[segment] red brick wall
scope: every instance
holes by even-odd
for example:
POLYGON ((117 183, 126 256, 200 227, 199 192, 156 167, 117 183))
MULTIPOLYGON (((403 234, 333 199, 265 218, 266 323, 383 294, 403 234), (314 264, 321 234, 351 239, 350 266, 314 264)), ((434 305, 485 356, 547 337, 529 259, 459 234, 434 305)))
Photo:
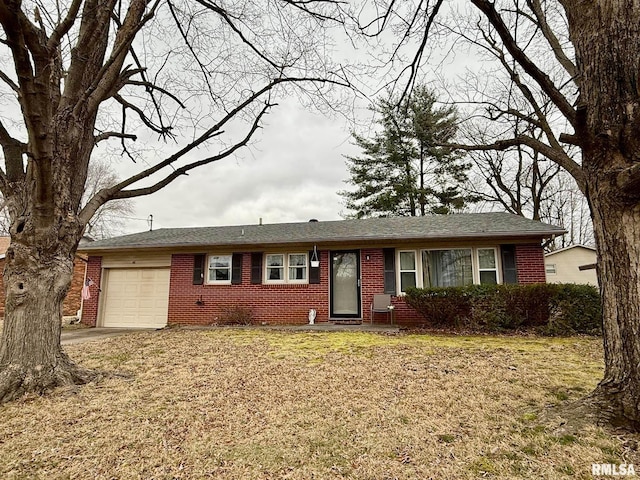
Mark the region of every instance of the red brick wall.
MULTIPOLYGON (((81 291, 84 279, 86 263, 82 259, 75 257, 74 268, 70 289, 63 303, 63 315, 68 316, 72 316, 76 315, 81 305, 81 291)), ((5 259, 0 259, 0 316, 4 316, 5 302, 5 290, 2 273, 4 269, 5 259)))
POLYGON ((89 287, 91 298, 83 301, 82 308, 82 315, 81 322, 86 325, 91 326, 96 326, 100 291, 102 257, 89 256, 86 268, 86 278, 91 280, 95 283, 89 287))
POLYGON ((519 284, 546 283, 544 255, 543 250, 540 244, 530 244, 528 245, 516 245, 516 251, 517 279, 519 284))
POLYGON ((250 308, 257 323, 280 324, 308 324, 308 314, 311 307, 317 310, 316 321, 328 321, 328 252, 320 252, 321 284, 286 285, 251 285, 251 253, 245 253, 243 260, 242 285, 192 285, 194 256, 187 254, 172 255, 168 320, 168 324, 188 324, 209 325, 220 321, 224 310, 234 307, 250 308), (202 299, 202 306, 195 303, 202 299))
POLYGON ((75 316, 81 307, 81 292, 84 281, 86 266, 86 258, 82 258, 76 257, 74 263, 74 269, 70 289, 63 304, 63 315, 68 316, 75 316))
MULTIPOLYGON (((311 308, 317 309, 316 322, 329 321, 329 251, 321 251, 320 255, 321 267, 321 283, 316 285, 254 285, 250 284, 251 266, 251 254, 244 254, 242 285, 192 285, 194 255, 172 255, 169 309, 169 324, 193 324, 202 325, 213 324, 220 320, 225 310, 235 306, 251 309, 257 323, 276 324, 308 324, 308 313, 311 308), (196 303, 201 297, 204 304, 200 306, 196 303)), ((384 293, 383 249, 362 249, 361 253, 362 317, 365 322, 370 321, 370 307, 374 294, 384 293)), ((403 324, 423 323, 421 317, 406 305, 403 297, 393 297, 392 301, 395 307, 394 320, 403 324)), ((388 316, 376 313, 375 323, 389 322, 388 316)))
MULTIPOLYGON (((363 310, 363 321, 370 322, 370 308, 374 294, 384 294, 384 261, 382 249, 363 249, 361 252, 362 268, 361 266, 363 310)), ((414 325, 424 323, 422 317, 414 310, 407 306, 403 296, 392 296, 392 303, 394 307, 394 323, 398 323, 402 325, 414 325)), ((389 315, 382 313, 375 313, 374 323, 389 323, 389 315)))
MULTIPOLYGON (((168 324, 207 325, 218 323, 226 309, 238 307, 251 309, 254 318, 258 323, 275 324, 308 324, 308 313, 311 308, 317 309, 317 322, 329 321, 329 252, 320 252, 321 269, 321 283, 297 285, 251 285, 251 253, 245 253, 243 261, 242 285, 192 285, 194 256, 190 254, 172 255, 168 316, 168 324)), ((370 322, 370 307, 374 295, 384 292, 383 249, 361 249, 362 307, 363 322, 370 322)), ((540 245, 516 245, 516 256, 519 284, 545 282, 544 255, 540 245)), ((82 323, 92 326, 96 325, 101 273, 101 257, 89 257, 86 276, 92 278, 95 284, 91 288, 91 299, 84 301, 82 323)), ((408 326, 424 324, 424 320, 407 305, 403 296, 392 296, 395 323, 408 326)), ((376 314, 375 323, 389 322, 386 314, 376 314)))

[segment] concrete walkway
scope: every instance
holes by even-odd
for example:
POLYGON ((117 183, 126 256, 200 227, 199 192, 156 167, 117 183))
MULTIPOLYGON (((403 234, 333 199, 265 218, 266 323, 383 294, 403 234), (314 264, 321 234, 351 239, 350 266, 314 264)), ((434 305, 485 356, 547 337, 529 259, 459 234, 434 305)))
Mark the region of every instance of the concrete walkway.
POLYGON ((371 324, 367 323, 357 324, 334 324, 330 322, 321 322, 313 325, 279 325, 260 327, 263 328, 282 330, 307 331, 319 331, 323 332, 340 331, 376 332, 377 333, 399 333, 400 331, 399 327, 395 325, 381 324, 371 324))
POLYGON ((61 334, 61 345, 69 345, 101 340, 108 338, 124 335, 130 333, 144 331, 153 331, 156 329, 124 328, 105 328, 98 327, 94 328, 85 328, 71 329, 67 330, 63 328, 61 334))
POLYGON ((313 325, 306 324, 302 325, 237 325, 201 326, 193 325, 176 327, 185 330, 206 330, 229 329, 257 329, 289 331, 311 331, 324 332, 351 331, 366 332, 389 333, 393 334, 400 332, 400 328, 396 325, 382 324, 371 324, 367 323, 357 324, 335 324, 331 322, 320 322, 313 325))
MULTIPOLYGON (((264 329, 290 331, 315 331, 319 332, 348 331, 385 333, 395 334, 401 331, 396 325, 374 324, 372 325, 367 323, 359 324, 335 324, 328 322, 322 322, 312 325, 279 325, 257 326, 190 326, 177 327, 187 330, 211 330, 225 328, 239 328, 264 329)), ((142 331, 154 331, 157 329, 141 328, 110 328, 97 327, 93 328, 62 329, 61 336, 61 345, 70 345, 105 339, 142 331)))

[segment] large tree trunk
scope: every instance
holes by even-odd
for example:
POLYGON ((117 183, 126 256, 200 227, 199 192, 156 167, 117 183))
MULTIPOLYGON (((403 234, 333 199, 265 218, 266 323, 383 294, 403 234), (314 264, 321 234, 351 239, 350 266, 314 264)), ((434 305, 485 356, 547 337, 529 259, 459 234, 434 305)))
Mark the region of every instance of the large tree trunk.
MULTIPOLYGON (((132 0, 116 36, 108 34, 116 0, 101 2, 76 2, 76 6, 82 10, 80 25, 59 24, 50 38, 46 32, 26 23, 26 16, 16 11, 21 5, 0 8, 0 20, 12 51, 19 85, 19 100, 28 136, 27 144, 19 143, 20 151, 8 157, 6 134, 1 138, 8 175, 1 185, 11 220, 11 244, 7 252, 4 273, 6 295, 5 318, 0 348, 0 402, 10 400, 28 392, 43 392, 56 386, 83 383, 93 378, 93 374, 74 365, 62 350, 60 343, 62 304, 70 285, 76 248, 87 220, 79 216, 90 156, 95 145, 94 128, 99 106, 117 86, 124 83, 131 75, 120 76, 122 65, 146 8, 146 0, 132 0), (71 26, 77 41, 63 69, 58 34, 62 35, 71 26), (105 53, 112 42, 116 52, 105 65, 105 53)), ((96 209, 108 198, 94 198, 96 209)))
POLYGON ((610 423, 640 430, 640 106, 640 92, 638 88, 640 65, 638 50, 640 43, 640 8, 635 0, 597 0, 590 2, 579 0, 561 0, 568 15, 570 35, 576 50, 578 73, 576 81, 580 88, 577 104, 576 133, 581 142, 587 194, 592 213, 598 256, 598 272, 603 304, 603 325, 605 360, 605 376, 591 396, 605 419, 610 423))
POLYGON ((626 206, 610 201, 610 196, 596 194, 591 196, 592 207, 594 214, 594 228, 598 249, 598 265, 603 307, 603 324, 605 367, 605 376, 591 396, 595 402, 601 416, 607 423, 640 431, 640 211, 640 206, 626 206))
POLYGON ((57 386, 85 383, 93 378, 93 374, 74 365, 62 350, 60 340, 63 302, 71 282, 75 244, 68 245, 70 239, 60 239, 55 233, 53 239, 39 236, 30 246, 14 240, 7 251, 4 278, 6 293, 6 313, 0 348, 0 402, 9 401, 27 392, 41 393, 57 386))

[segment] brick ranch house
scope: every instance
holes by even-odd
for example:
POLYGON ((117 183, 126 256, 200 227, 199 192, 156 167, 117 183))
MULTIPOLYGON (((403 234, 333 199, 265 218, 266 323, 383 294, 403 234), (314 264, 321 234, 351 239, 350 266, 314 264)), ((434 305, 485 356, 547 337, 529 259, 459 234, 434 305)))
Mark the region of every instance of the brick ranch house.
MULTIPOLYGON (((86 256, 77 255, 74 262, 74 270, 72 278, 72 284, 63 304, 63 316, 72 317, 77 316, 81 309, 82 302, 81 293, 85 278, 86 260, 86 256)), ((5 256, 10 243, 10 237, 6 236, 0 236, 0 272, 4 271, 5 260, 5 256)), ((0 317, 4 317, 5 303, 5 291, 2 274, 0 276, 0 317)))
MULTIPOLYGON (((409 286, 449 286, 476 283, 528 283, 545 282, 545 263, 541 244, 543 239, 564 234, 564 229, 505 213, 482 213, 418 217, 383 218, 337 221, 214 227, 161 229, 84 244, 80 251, 88 256, 87 278, 92 280, 91 298, 84 303, 82 322, 91 326, 118 327, 162 327, 175 324, 206 325, 217 323, 233 309, 250 309, 255 322, 266 324, 307 324, 310 308, 317 311, 316 322, 339 321, 370 321, 370 305, 375 294, 391 293, 396 322, 405 326, 424 322, 404 301, 402 292, 409 286)), ((389 321, 386 315, 378 315, 376 323, 389 321)))

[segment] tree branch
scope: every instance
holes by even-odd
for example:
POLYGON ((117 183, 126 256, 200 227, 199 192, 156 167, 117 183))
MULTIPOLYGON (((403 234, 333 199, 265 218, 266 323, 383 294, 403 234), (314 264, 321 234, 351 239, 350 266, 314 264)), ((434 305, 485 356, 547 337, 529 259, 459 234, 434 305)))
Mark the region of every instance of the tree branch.
POLYGON ((148 81, 127 80, 126 85, 142 86, 148 91, 152 90, 156 90, 174 100, 181 108, 185 109, 186 107, 184 104, 177 96, 165 89, 148 81))
POLYGON ((207 85, 208 91, 212 98, 214 97, 214 92, 209 79, 209 73, 202 62, 199 57, 194 50, 192 45, 188 38, 186 33, 182 25, 177 16, 178 15, 173 4, 170 0, 168 3, 169 9, 176 26, 182 37, 184 42, 196 63, 197 63, 199 68, 202 73, 203 78, 207 85))
MULTIPOLYGON (((36 57, 30 54, 29 48, 25 37, 33 37, 34 33, 29 34, 22 29, 36 28, 24 16, 19 2, 12 2, 10 6, 4 0, 0 4, 0 23, 6 36, 6 43, 12 54, 18 84, 14 84, 4 73, 2 79, 19 94, 19 99, 25 118, 29 119, 34 111, 41 107, 41 95, 34 84, 36 67, 31 63, 36 57)), ((34 132, 37 136, 43 132, 34 132)))
POLYGON ((506 150, 521 145, 525 145, 537 152, 553 161, 565 169, 568 173, 572 175, 581 191, 584 192, 586 188, 586 183, 581 166, 572 159, 562 150, 559 151, 544 143, 537 139, 524 135, 519 135, 514 138, 510 139, 499 140, 491 144, 477 145, 453 144, 447 144, 452 148, 467 151, 477 151, 506 150))
MULTIPOLYGON (((176 96, 161 88, 155 85, 146 78, 146 71, 133 46, 129 46, 129 51, 134 61, 138 68, 134 70, 123 71, 120 76, 120 85, 113 86, 113 94, 117 93, 125 84, 140 85, 144 86, 151 100, 158 117, 161 129, 165 129, 162 111, 158 102, 154 94, 154 90, 158 90, 167 95, 179 104, 181 108, 185 108, 182 102, 176 96), (139 74, 142 79, 141 83, 130 79, 134 74, 139 74)), ((133 160, 133 159, 123 142, 123 148, 127 155, 133 160)), ((116 19, 119 29, 122 25, 119 23, 119 19, 116 19)), ((165 61, 167 61, 168 55, 165 61)))
POLYGON ((80 16, 81 20, 78 29, 78 37, 74 48, 70 50, 71 56, 65 81, 62 107, 72 109, 79 105, 86 105, 87 90, 102 65, 109 38, 109 28, 112 11, 117 0, 108 0, 99 2, 95 0, 84 0, 80 16))
POLYGON ((206 165, 225 158, 231 155, 239 149, 247 145, 255 132, 259 127, 259 123, 263 116, 273 105, 267 103, 257 116, 250 130, 242 140, 220 154, 197 161, 176 169, 162 180, 149 187, 141 188, 133 190, 121 190, 112 195, 112 199, 124 199, 147 195, 155 192, 163 188, 180 176, 195 168, 206 165))
POLYGON ((0 80, 4 81, 14 92, 19 93, 20 89, 18 85, 12 80, 2 71, 0 71, 0 80))
POLYGON ((433 9, 429 15, 427 22, 424 28, 424 32, 421 43, 415 54, 414 58, 409 66, 402 70, 403 73, 408 69, 410 73, 409 81, 407 83, 400 98, 400 102, 404 99, 413 88, 418 69, 428 40, 431 27, 444 1, 445 0, 436 0, 436 4, 434 5, 433 9))
POLYGON ((545 93, 558 108, 571 125, 575 127, 576 123, 576 112, 572 105, 566 98, 556 87, 553 82, 546 73, 539 69, 537 65, 532 61, 518 45, 502 18, 495 8, 495 4, 487 0, 470 0, 486 17, 489 22, 495 29, 507 50, 514 59, 524 70, 542 89, 545 93))
POLYGON ((565 53, 557 37, 549 25, 544 14, 540 0, 527 0, 527 4, 534 14, 541 31, 543 35, 551 47, 557 60, 572 78, 576 78, 576 68, 574 64, 565 53))
POLYGON ((196 2, 208 9, 218 14, 224 21, 238 36, 243 43, 256 53, 256 55, 266 62, 278 71, 284 70, 284 65, 279 65, 256 47, 253 42, 250 41, 231 19, 227 11, 223 8, 207 0, 196 0, 196 2))
POLYGON ((0 170, 3 182, 14 182, 22 180, 24 176, 23 154, 27 151, 27 145, 10 136, 10 135, 3 125, 0 121, 0 145, 2 146, 5 162, 6 174, 0 170))
MULTIPOLYGON (((20 7, 14 7, 16 10, 16 18, 20 32, 23 37, 25 43, 33 57, 37 57, 41 61, 49 56, 45 45, 40 42, 41 39, 45 32, 41 31, 29 20, 20 7)), ((34 63, 39 64, 38 59, 34 63)))
POLYGON ((524 97, 533 109, 538 119, 538 125, 545 134, 552 147, 558 150, 563 150, 554 133, 548 121, 545 113, 537 101, 535 97, 527 85, 523 82, 518 74, 507 61, 502 50, 495 40, 481 28, 479 27, 482 34, 486 41, 490 46, 495 56, 500 62, 509 75, 512 81, 518 88, 524 97))
POLYGON ((330 83, 344 86, 348 85, 337 81, 319 78, 290 78, 274 79, 226 114, 222 119, 189 144, 171 156, 155 165, 129 178, 110 188, 101 190, 90 200, 80 214, 86 222, 98 208, 107 201, 116 198, 129 198, 135 196, 145 195, 161 188, 189 170, 198 166, 214 162, 230 155, 248 142, 259 125, 259 121, 272 105, 267 102, 256 118, 248 135, 241 141, 221 154, 187 165, 176 170, 162 181, 146 189, 133 190, 122 196, 116 194, 131 185, 150 176, 173 163, 212 138, 222 133, 221 129, 241 112, 263 95, 280 84, 287 83, 313 82, 320 83, 330 83))
POLYGON ((348 2, 344 1, 336 0, 283 0, 285 4, 288 4, 306 13, 312 17, 324 21, 333 21, 340 22, 341 20, 337 18, 327 15, 322 14, 317 11, 312 10, 308 8, 308 5, 318 4, 341 5, 348 5, 348 2))
POLYGON ((153 123, 139 107, 127 101, 122 97, 118 93, 112 97, 126 109, 130 109, 137 113, 142 122, 150 129, 155 132, 163 136, 170 135, 171 127, 169 126, 166 127, 161 125, 159 126, 153 123))
POLYGON ((381 34, 384 30, 390 18, 394 11, 396 0, 391 0, 389 4, 385 10, 383 15, 378 15, 365 25, 359 26, 359 30, 367 36, 374 37, 381 34), (377 31, 372 34, 368 34, 364 33, 374 24, 379 23, 382 19, 382 22, 378 28, 377 31))
POLYGON ((113 47, 109 57, 95 77, 91 85, 83 96, 92 107, 92 109, 97 109, 101 102, 110 96, 113 92, 114 86, 120 77, 121 70, 128 52, 129 52, 134 39, 143 26, 155 16, 155 12, 159 4, 159 0, 156 0, 150 10, 145 15, 144 13, 148 0, 140 0, 130 2, 125 19, 116 34, 113 47))
POLYGON ((259 123, 262 117, 272 105, 267 102, 255 119, 250 130, 242 140, 220 154, 190 163, 177 169, 160 181, 151 186, 127 191, 122 189, 135 182, 149 176, 180 158, 183 154, 177 154, 170 157, 166 160, 112 187, 100 190, 87 204, 82 210, 79 215, 81 221, 88 223, 97 209, 107 201, 112 200, 133 198, 139 196, 147 195, 156 192, 169 184, 180 176, 193 169, 222 159, 231 155, 240 148, 245 146, 259 127, 259 123))
POLYGON ((71 5, 64 20, 57 25, 51 34, 47 43, 47 49, 51 50, 57 48, 63 36, 67 34, 75 22, 81 5, 83 0, 73 0, 71 5))
POLYGON ((134 141, 137 141, 137 136, 133 134, 125 134, 127 133, 108 131, 110 132, 103 132, 94 137, 94 142, 95 144, 113 137, 124 139, 130 139, 134 141))
POLYGON ((559 142, 560 142, 576 146, 581 146, 581 142, 579 137, 577 135, 573 134, 561 133, 559 136, 559 142))

